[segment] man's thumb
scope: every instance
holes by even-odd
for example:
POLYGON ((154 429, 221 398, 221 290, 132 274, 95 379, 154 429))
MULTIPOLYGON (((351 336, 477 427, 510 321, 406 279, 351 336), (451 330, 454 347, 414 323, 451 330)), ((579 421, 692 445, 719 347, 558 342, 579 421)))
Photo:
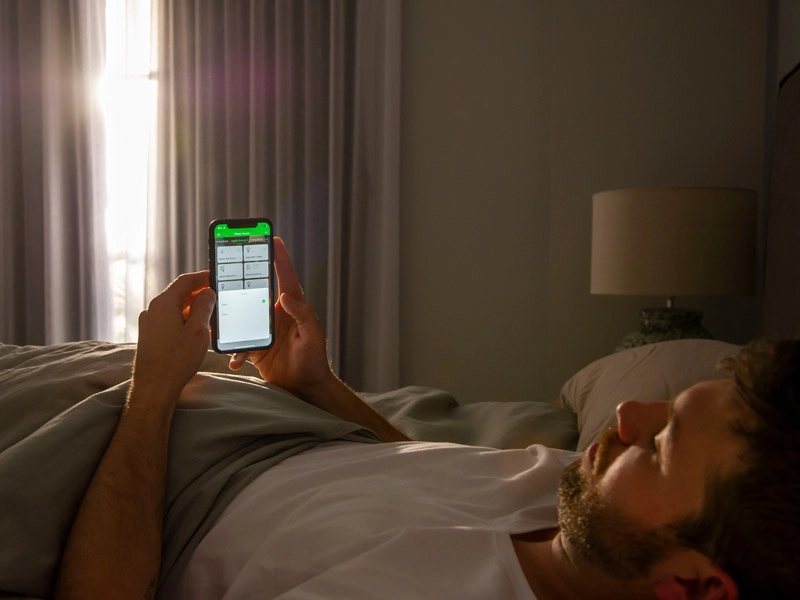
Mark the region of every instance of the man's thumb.
POLYGON ((302 305, 298 300, 286 293, 282 293, 280 296, 280 302, 285 311, 299 324, 302 319, 302 305))

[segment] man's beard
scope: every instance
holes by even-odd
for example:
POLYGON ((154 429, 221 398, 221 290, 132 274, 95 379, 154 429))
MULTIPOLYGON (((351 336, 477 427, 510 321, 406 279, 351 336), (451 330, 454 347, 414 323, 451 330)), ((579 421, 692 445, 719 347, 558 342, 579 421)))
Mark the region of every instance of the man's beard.
POLYGON ((616 428, 604 433, 595 456, 594 476, 587 476, 581 470, 581 461, 575 462, 566 469, 562 477, 558 492, 559 500, 558 517, 561 534, 572 548, 578 552, 584 560, 613 577, 628 580, 645 577, 656 563, 670 555, 678 546, 674 529, 668 526, 654 529, 647 529, 635 523, 617 508, 609 505, 598 491, 595 477, 604 473, 612 461, 609 454, 610 446, 618 439, 616 428))

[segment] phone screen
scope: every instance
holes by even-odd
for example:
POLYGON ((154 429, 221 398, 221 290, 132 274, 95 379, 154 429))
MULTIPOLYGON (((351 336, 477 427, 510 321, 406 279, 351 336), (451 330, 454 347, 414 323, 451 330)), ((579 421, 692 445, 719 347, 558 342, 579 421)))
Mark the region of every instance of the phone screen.
POLYGON ((209 243, 211 283, 218 297, 212 321, 212 344, 216 352, 227 353, 267 348, 272 345, 274 333, 273 321, 274 317, 272 269, 272 224, 266 219, 215 220, 209 227, 209 243))

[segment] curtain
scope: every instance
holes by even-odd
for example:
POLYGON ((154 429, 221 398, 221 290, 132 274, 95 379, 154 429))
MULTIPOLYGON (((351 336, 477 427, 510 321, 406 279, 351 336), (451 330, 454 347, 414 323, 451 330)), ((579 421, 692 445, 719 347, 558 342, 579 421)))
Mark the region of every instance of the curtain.
POLYGON ((111 301, 104 251, 103 197, 104 193, 102 123, 94 96, 95 84, 104 66, 103 2, 81 0, 24 0, 0 2, 0 281, 0 307, 0 342, 20 344, 42 344, 89 338, 110 339, 111 301))
POLYGON ((330 357, 337 372, 353 386, 370 392, 397 386, 399 369, 399 159, 400 0, 266 0, 215 2, 159 0, 157 19, 158 134, 155 191, 148 207, 146 294, 150 298, 180 272, 207 267, 207 225, 213 218, 255 216, 270 218, 289 249, 303 283, 307 299, 315 306, 328 338, 330 357))

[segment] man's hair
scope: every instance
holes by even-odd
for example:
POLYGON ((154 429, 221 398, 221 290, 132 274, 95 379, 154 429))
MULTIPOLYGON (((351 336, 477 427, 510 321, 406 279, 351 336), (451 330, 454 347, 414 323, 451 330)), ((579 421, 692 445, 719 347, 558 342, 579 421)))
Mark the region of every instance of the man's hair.
POLYGON ((743 466, 730 475, 719 474, 709 482, 703 510, 697 518, 685 520, 676 529, 683 546, 701 551, 731 575, 738 584, 741 599, 796 599, 800 585, 800 418, 800 340, 772 341, 758 340, 746 346, 735 356, 722 361, 721 366, 732 375, 746 410, 731 426, 747 439, 747 449, 742 457, 743 466))

